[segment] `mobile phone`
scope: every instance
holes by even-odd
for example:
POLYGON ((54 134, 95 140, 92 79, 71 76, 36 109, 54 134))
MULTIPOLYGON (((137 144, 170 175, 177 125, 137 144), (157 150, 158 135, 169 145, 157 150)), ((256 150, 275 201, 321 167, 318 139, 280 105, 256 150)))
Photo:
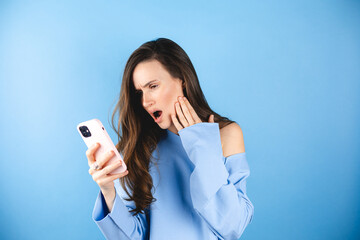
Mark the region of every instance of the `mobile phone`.
POLYGON ((120 173, 125 172, 127 168, 120 154, 116 148, 104 127, 100 120, 96 119, 92 119, 78 124, 77 129, 88 148, 92 146, 96 143, 100 143, 100 147, 95 153, 95 159, 99 159, 100 156, 112 150, 113 150, 115 154, 103 167, 105 167, 117 161, 122 161, 122 165, 118 168, 114 169, 110 174, 116 174, 120 173))

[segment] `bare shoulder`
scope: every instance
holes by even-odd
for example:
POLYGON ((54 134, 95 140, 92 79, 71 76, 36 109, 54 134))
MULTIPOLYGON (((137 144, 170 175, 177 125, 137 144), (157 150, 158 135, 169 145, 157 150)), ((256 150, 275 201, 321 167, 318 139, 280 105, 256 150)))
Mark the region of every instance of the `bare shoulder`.
POLYGON ((239 153, 245 152, 245 148, 244 144, 243 133, 241 128, 238 124, 234 122, 220 129, 220 134, 222 146, 223 154, 226 157, 239 153))

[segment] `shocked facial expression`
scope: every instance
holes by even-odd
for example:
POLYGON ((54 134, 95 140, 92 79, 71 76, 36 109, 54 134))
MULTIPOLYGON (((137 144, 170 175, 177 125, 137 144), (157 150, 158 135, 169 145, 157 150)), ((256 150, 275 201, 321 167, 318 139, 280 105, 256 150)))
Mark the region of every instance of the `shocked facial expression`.
POLYGON ((160 62, 156 60, 150 60, 139 63, 135 68, 133 74, 133 81, 135 88, 141 99, 142 105, 146 111, 150 114, 155 122, 163 129, 168 129, 175 133, 177 132, 175 127, 172 122, 171 115, 176 113, 174 105, 177 100, 178 96, 183 96, 182 80, 178 78, 173 78, 170 74, 160 62))

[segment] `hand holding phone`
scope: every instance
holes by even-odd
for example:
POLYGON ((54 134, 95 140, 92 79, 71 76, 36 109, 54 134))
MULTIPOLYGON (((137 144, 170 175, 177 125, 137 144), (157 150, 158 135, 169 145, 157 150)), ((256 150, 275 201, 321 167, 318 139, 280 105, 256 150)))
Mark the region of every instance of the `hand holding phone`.
POLYGON ((103 190, 112 190, 114 186, 113 185, 113 181, 118 178, 125 176, 128 172, 125 164, 123 160, 101 122, 97 119, 93 119, 88 121, 78 124, 77 129, 85 143, 88 147, 86 154, 88 159, 88 163, 90 167, 89 172, 92 175, 93 179, 99 186, 103 190))
POLYGON ((92 177, 94 181, 98 184, 103 194, 114 194, 114 180, 125 176, 129 173, 127 171, 117 174, 110 174, 114 169, 119 168, 122 164, 122 162, 116 162, 105 167, 104 166, 114 155, 113 151, 107 152, 109 153, 104 154, 99 158, 95 160, 94 156, 96 152, 100 147, 101 145, 97 143, 86 151, 86 153, 88 160, 88 165, 90 166, 89 173, 92 177), (94 167, 95 164, 98 168, 96 170, 94 167))
POLYGON ((111 158, 109 160, 104 166, 105 167, 113 163, 122 162, 122 166, 109 173, 111 174, 115 174, 124 172, 126 170, 126 166, 120 154, 116 148, 101 122, 97 119, 94 119, 78 124, 77 129, 88 148, 90 148, 96 144, 96 143, 100 143, 100 148, 94 153, 95 161, 103 155, 113 151, 115 155, 111 158))

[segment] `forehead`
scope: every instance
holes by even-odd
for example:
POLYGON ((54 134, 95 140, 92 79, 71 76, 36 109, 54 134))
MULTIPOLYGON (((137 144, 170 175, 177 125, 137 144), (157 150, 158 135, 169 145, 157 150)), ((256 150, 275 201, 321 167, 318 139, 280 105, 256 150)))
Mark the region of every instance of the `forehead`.
POLYGON ((135 68, 133 74, 133 83, 136 89, 141 89, 144 85, 150 81, 154 80, 161 81, 165 81, 171 78, 170 74, 168 72, 163 66, 161 63, 156 60, 148 60, 150 61, 145 61, 138 64, 135 68))

